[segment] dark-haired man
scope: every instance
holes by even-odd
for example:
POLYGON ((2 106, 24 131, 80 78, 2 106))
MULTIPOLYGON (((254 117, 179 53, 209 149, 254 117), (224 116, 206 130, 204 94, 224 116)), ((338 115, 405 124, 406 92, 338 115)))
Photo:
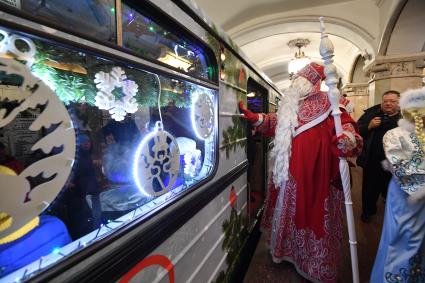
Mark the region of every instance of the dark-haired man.
POLYGON ((399 108, 399 104, 400 92, 393 90, 388 90, 382 96, 382 103, 365 110, 365 113, 359 118, 358 123, 359 131, 364 141, 363 151, 357 160, 357 164, 363 168, 362 201, 362 213, 361 218, 363 222, 369 222, 371 218, 377 211, 376 203, 381 194, 385 201, 388 184, 391 178, 391 174, 383 169, 381 163, 385 158, 382 140, 384 135, 387 131, 397 127, 397 123, 401 116, 399 108))

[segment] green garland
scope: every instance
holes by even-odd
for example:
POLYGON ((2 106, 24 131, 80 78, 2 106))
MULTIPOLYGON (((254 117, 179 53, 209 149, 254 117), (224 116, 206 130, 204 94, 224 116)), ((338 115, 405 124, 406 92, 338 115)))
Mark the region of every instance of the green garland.
POLYGON ((72 102, 81 103, 85 102, 94 105, 96 93, 96 88, 92 81, 88 80, 87 76, 73 73, 59 71, 52 67, 46 65, 41 61, 37 61, 32 66, 32 72, 33 72, 51 87, 52 87, 58 97, 67 105, 72 102))
MULTIPOLYGON (((225 146, 221 149, 226 151, 226 157, 229 158, 231 151, 236 152, 238 145, 246 151, 247 143, 246 139, 247 135, 246 129, 247 131, 246 123, 239 117, 236 115, 232 117, 232 125, 223 130, 222 134, 223 136, 223 143, 225 146)), ((236 91, 235 97, 236 95, 236 101, 243 101, 246 106, 246 96, 242 93, 236 91)), ((239 109, 235 109, 235 114, 239 114, 239 109)))
POLYGON ((229 158, 230 154, 230 151, 236 152, 237 148, 238 150, 238 145, 243 148, 245 149, 247 145, 247 141, 242 139, 247 137, 246 136, 246 125, 242 122, 240 117, 234 116, 232 118, 233 126, 228 127, 227 129, 223 130, 223 144, 225 145, 223 149, 224 149, 226 153, 226 157, 229 158))
POLYGON ((227 269, 219 273, 214 283, 230 283, 234 274, 236 267, 241 261, 241 252, 244 246, 246 245, 249 234, 247 227, 247 220, 241 212, 239 216, 236 209, 232 208, 231 212, 230 219, 223 221, 224 240, 222 246, 223 251, 227 252, 226 261, 227 265, 227 269))
MULTIPOLYGON (((51 87, 59 98, 67 105, 71 103, 87 103, 94 106, 97 89, 94 80, 95 74, 100 71, 109 72, 114 66, 112 62, 104 60, 79 52, 51 46, 46 46, 44 43, 36 41, 37 51, 34 64, 32 65, 31 70, 51 87), (87 69, 87 75, 57 69, 44 63, 49 60, 55 62, 77 64, 87 69)), ((158 87, 158 79, 156 75, 146 72, 130 68, 124 68, 128 79, 135 81, 139 87, 138 91, 135 97, 137 104, 148 107, 157 107, 158 87)), ((180 108, 187 108, 191 106, 191 100, 190 93, 192 90, 192 86, 185 83, 181 83, 178 89, 172 87, 172 80, 162 77, 161 82, 162 87, 166 89, 161 91, 161 106, 167 106, 171 103, 180 108)), ((117 99, 122 95, 117 92, 113 92, 117 99)))

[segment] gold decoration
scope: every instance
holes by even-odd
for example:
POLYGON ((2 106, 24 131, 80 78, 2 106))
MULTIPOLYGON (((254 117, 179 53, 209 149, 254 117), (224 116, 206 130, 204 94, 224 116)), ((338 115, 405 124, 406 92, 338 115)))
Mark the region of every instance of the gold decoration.
MULTIPOLYGON (((39 217, 37 216, 22 227, 17 230, 9 235, 0 239, 0 245, 8 243, 16 240, 25 235, 39 225, 39 217)), ((2 231, 6 229, 12 225, 13 219, 7 213, 1 212, 0 213, 0 231, 2 231)), ((0 174, 15 176, 18 175, 13 170, 5 166, 0 165, 0 174)))
POLYGON ((39 225, 39 218, 38 216, 34 218, 22 227, 17 230, 9 235, 0 239, 0 245, 9 243, 14 241, 20 238, 25 235, 39 225))
POLYGON ((15 176, 17 175, 15 171, 10 168, 6 166, 0 165, 0 174, 6 175, 15 176))
MULTIPOLYGON (((44 60, 42 63, 48 66, 52 67, 56 69, 73 72, 76 73, 87 75, 87 70, 83 67, 77 64, 63 63, 57 62, 50 60, 44 60)), ((17 57, 16 56, 10 53, 3 53, 5 54, 0 54, 0 58, 10 59, 14 59, 17 57)))
MULTIPOLYGON (((6 213, 0 211, 0 231, 2 231, 8 228, 12 225, 12 218, 6 213)), ((0 166, 0 174, 15 176, 17 175, 15 171, 14 171, 8 167, 1 165, 0 166)))
POLYGON ((45 60, 43 63, 48 66, 52 67, 56 69, 73 72, 76 73, 87 75, 87 70, 83 67, 77 64, 63 63, 53 61, 49 60, 45 60))
POLYGON ((10 53, 2 53, 1 55, 0 53, 0 58, 13 59, 14 59, 17 57, 10 53))
POLYGON ((2 231, 8 228, 12 225, 12 219, 7 213, 1 212, 0 212, 0 231, 2 231))

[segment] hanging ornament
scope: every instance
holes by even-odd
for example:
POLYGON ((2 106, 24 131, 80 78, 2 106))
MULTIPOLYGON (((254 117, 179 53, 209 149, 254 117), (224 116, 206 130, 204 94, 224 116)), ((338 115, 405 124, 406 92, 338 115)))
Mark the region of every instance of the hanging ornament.
POLYGON ((136 184, 141 192, 149 196, 158 196, 164 194, 172 188, 176 180, 180 167, 180 157, 179 148, 176 140, 173 136, 163 129, 163 125, 161 121, 157 121, 153 132, 149 133, 142 141, 138 147, 134 158, 133 175, 136 184))
POLYGON ((27 66, 29 67, 35 62, 36 47, 34 43, 31 39, 17 35, 13 34, 9 35, 6 31, 0 29, 0 34, 2 38, 0 42, 0 56, 3 57, 10 57, 10 55, 8 56, 8 53, 11 54, 13 58, 27 62, 27 66), (28 51, 23 51, 17 48, 16 43, 18 41, 24 42, 27 46, 28 51))
POLYGON ((180 152, 181 161, 184 165, 183 169, 183 173, 186 180, 190 180, 197 176, 202 166, 202 160, 201 158, 202 154, 200 150, 196 148, 196 142, 190 138, 184 137, 178 137, 176 140, 178 144, 180 152))
POLYGON ((214 128, 214 106, 212 101, 208 94, 204 93, 194 94, 192 109, 192 125, 196 135, 201 139, 207 139, 211 134, 214 128))
POLYGON ((184 160, 185 164, 184 171, 185 176, 191 177, 192 178, 196 176, 200 169, 202 165, 201 156, 201 151, 197 149, 191 152, 187 152, 184 156, 184 160))
POLYGON ((127 113, 135 113, 137 110, 137 103, 134 97, 137 93, 138 89, 138 85, 133 81, 128 79, 123 70, 119 67, 114 67, 108 74, 102 71, 95 74, 95 78, 94 82, 99 90, 95 98, 95 104, 99 109, 108 110, 114 120, 119 121, 123 121, 127 113), (119 92, 116 94, 113 92, 119 92))
POLYGON ((39 215, 56 197, 64 185, 70 174, 75 156, 75 134, 70 117, 65 107, 52 90, 42 81, 34 76, 27 67, 13 59, 0 58, 0 71, 8 75, 16 75, 22 77, 23 81, 16 91, 4 93, 2 98, 12 101, 19 101, 18 105, 10 111, 0 107, 0 130, 2 130, 16 119, 20 113, 41 106, 43 110, 28 126, 28 135, 40 133, 44 129, 51 129, 31 147, 31 152, 42 151, 45 157, 28 165, 19 175, 8 174, 3 169, 0 173, 0 221, 11 224, 0 229, 0 238, 3 238, 15 232, 39 215), (31 178, 39 178, 39 184, 35 185, 30 182, 31 178))

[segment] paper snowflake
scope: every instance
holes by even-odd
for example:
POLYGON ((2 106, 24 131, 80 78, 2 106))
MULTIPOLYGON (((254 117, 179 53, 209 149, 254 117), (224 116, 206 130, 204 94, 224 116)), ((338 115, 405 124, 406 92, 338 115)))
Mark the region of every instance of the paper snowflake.
POLYGON ((185 176, 192 178, 196 176, 202 164, 201 157, 201 151, 197 149, 193 150, 184 154, 184 161, 185 163, 184 168, 184 172, 185 176))
POLYGON ((135 113, 137 110, 137 103, 134 97, 138 90, 138 85, 133 81, 128 79, 123 70, 119 67, 113 67, 110 73, 100 72, 96 73, 94 81, 98 90, 95 100, 95 104, 99 109, 108 110, 114 120, 119 121, 123 120, 127 113, 135 113), (119 98, 112 92, 118 91, 120 96, 119 98))

